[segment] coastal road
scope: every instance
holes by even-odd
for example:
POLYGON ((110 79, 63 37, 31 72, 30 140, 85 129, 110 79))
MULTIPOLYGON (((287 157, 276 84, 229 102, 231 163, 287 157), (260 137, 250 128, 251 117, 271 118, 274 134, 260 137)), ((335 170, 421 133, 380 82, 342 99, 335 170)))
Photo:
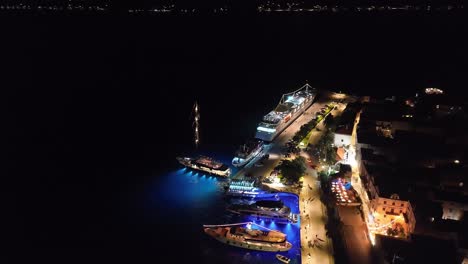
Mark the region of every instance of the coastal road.
POLYGON ((351 206, 339 206, 338 208, 340 217, 343 222, 344 226, 344 239, 346 243, 346 250, 348 255, 349 263, 354 264, 372 264, 371 251, 371 244, 369 240, 368 235, 366 224, 363 220, 360 212, 357 207, 351 206))
POLYGON ((300 193, 301 226, 302 263, 311 264, 334 264, 332 241, 326 236, 325 225, 327 221, 327 216, 325 207, 321 200, 319 191, 320 185, 318 181, 317 174, 315 170, 308 168, 304 177, 303 187, 300 193))

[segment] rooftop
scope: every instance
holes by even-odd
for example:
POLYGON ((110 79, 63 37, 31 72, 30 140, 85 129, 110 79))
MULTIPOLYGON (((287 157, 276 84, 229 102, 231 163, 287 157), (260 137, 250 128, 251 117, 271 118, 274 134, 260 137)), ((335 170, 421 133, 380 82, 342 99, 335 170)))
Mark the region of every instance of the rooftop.
POLYGON ((363 111, 360 118, 364 120, 375 121, 388 121, 407 120, 404 116, 413 112, 411 108, 394 103, 388 102, 384 102, 380 103, 369 103, 365 104, 363 111))
POLYGON ((409 241, 380 235, 376 235, 377 245, 387 254, 384 254, 386 258, 390 262, 395 259, 400 260, 400 261, 394 263, 438 263, 451 264, 460 263, 457 255, 456 248, 453 242, 449 240, 443 240, 429 236, 417 235, 412 235, 409 241))
POLYGON ((353 127, 351 126, 345 126, 343 127, 337 127, 337 130, 336 128, 335 134, 350 135, 352 135, 353 127))
POLYGON ((357 103, 349 103, 344 110, 339 118, 339 122, 337 125, 338 129, 340 127, 348 127, 351 129, 353 128, 357 113, 359 112, 362 106, 361 104, 357 103))
POLYGON ((373 150, 372 149, 362 148, 361 151, 361 159, 366 162, 376 164, 387 164, 388 162, 387 158, 384 156, 375 154, 373 150))
POLYGON ((375 130, 363 129, 359 128, 357 131, 357 139, 358 143, 371 145, 376 147, 393 146, 395 141, 390 138, 387 138, 383 136, 378 135, 376 131, 375 130))
POLYGON ((456 192, 440 190, 435 190, 434 192, 434 196, 435 200, 448 201, 464 204, 468 204, 468 195, 464 195, 464 194, 460 192, 456 192))

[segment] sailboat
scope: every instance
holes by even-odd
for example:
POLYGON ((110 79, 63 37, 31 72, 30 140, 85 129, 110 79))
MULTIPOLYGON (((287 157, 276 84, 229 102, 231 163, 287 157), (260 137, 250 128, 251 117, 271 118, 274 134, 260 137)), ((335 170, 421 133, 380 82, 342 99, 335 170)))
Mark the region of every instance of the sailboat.
MULTIPOLYGON (((225 177, 229 177, 231 174, 231 170, 228 165, 226 165, 209 157, 205 156, 200 156, 196 157, 179 157, 175 158, 179 161, 179 163, 188 168, 200 171, 219 176, 225 177)), ((196 149, 200 143, 199 126, 200 115, 199 111, 199 107, 196 101, 193 107, 193 113, 194 119, 193 123, 194 131, 194 142, 196 149)))

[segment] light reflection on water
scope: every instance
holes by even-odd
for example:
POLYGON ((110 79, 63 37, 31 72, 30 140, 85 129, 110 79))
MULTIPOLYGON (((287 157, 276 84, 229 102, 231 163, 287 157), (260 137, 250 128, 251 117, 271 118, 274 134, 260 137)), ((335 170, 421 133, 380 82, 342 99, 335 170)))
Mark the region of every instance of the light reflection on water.
MULTIPOLYGON (((183 168, 159 176, 149 194, 154 210, 161 210, 172 215, 168 218, 158 217, 154 220, 171 230, 175 230, 180 238, 189 235, 187 239, 191 241, 193 248, 187 250, 184 254, 189 254, 192 259, 208 263, 215 263, 221 261, 225 263, 277 263, 276 253, 247 250, 226 245, 219 242, 204 234, 202 228, 202 224, 225 224, 252 221, 258 224, 287 234, 288 241, 292 243, 293 247, 290 251, 280 253, 292 259, 290 263, 300 263, 300 239, 299 229, 300 223, 282 224, 270 221, 258 220, 245 216, 241 217, 230 214, 225 210, 228 203, 224 196, 224 185, 228 182, 224 179, 183 168)), ((280 193, 278 197, 295 213, 299 212, 297 196, 289 193, 280 193)), ((226 159, 220 159, 223 163, 230 164, 226 159)))

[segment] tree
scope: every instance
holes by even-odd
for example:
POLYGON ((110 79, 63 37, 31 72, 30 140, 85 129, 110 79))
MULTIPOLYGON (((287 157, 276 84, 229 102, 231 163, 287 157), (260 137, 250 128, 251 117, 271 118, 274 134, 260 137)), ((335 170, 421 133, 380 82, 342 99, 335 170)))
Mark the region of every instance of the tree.
POLYGON ((332 145, 334 142, 334 134, 331 130, 327 129, 322 137, 319 141, 316 146, 319 151, 320 155, 321 162, 332 165, 336 163, 336 151, 334 147, 332 145))
POLYGON ((277 167, 281 172, 282 175, 287 181, 295 183, 299 181, 300 177, 304 174, 306 169, 305 164, 305 160, 303 157, 299 156, 300 157, 297 157, 293 160, 283 160, 283 162, 278 166, 277 167))

